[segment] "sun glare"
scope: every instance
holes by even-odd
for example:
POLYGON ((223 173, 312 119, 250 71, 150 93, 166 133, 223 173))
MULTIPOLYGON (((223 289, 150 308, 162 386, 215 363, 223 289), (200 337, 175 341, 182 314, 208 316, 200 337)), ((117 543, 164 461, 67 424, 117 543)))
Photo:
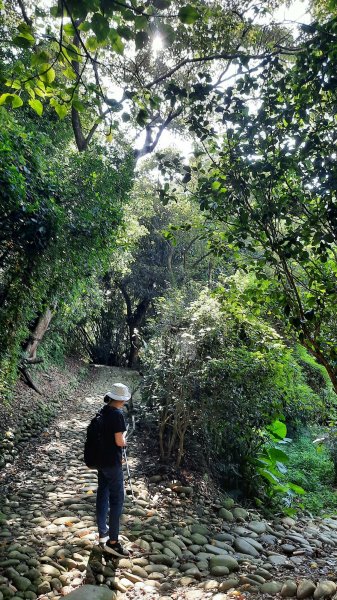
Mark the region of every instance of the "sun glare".
POLYGON ((156 56, 162 51, 163 47, 163 41, 161 36, 157 33, 154 37, 152 43, 152 50, 154 57, 158 57, 156 56))

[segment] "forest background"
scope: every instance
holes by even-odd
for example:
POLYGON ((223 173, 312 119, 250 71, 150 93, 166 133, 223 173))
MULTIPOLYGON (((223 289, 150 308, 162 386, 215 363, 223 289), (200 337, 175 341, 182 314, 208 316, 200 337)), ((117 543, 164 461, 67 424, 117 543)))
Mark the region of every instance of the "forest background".
POLYGON ((4 406, 11 406, 15 384, 19 376, 36 389, 33 370, 63 363, 67 356, 78 355, 88 362, 141 369, 143 376, 143 414, 157 441, 160 460, 199 469, 218 480, 225 489, 273 510, 321 512, 336 510, 337 445, 336 434, 337 349, 335 300, 336 288, 336 91, 337 33, 336 2, 312 2, 306 24, 275 19, 282 4, 276 0, 257 5, 248 1, 201 2, 116 0, 33 2, 18 0, 1 5, 0 94, 0 215, 0 392, 4 406), (179 153, 179 140, 183 138, 191 146, 189 155, 179 153), (159 142, 167 130, 173 134, 171 148, 159 142))

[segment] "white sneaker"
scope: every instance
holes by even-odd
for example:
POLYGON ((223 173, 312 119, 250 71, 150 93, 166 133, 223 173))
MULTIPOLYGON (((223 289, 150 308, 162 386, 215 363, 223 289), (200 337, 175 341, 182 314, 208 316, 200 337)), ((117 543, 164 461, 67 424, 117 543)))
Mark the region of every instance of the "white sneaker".
POLYGON ((106 543, 109 539, 109 533, 107 532, 106 534, 99 537, 99 543, 106 543))

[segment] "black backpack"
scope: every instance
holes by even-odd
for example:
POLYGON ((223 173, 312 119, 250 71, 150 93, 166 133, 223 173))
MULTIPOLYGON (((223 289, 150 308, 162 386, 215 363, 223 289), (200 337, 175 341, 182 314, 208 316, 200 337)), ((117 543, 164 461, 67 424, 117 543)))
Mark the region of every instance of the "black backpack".
POLYGON ((84 461, 87 467, 92 468, 99 468, 101 464, 102 460, 102 447, 103 421, 102 410, 94 416, 87 428, 86 438, 84 448, 84 461))

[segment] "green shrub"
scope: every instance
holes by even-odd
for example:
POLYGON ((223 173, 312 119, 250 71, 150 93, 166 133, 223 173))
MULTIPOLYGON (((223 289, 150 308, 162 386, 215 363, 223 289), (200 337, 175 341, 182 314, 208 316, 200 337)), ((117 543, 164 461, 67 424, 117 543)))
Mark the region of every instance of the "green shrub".
POLYGON ((287 452, 289 459, 287 476, 295 483, 303 487, 307 491, 301 500, 304 510, 314 513, 319 513, 323 511, 336 510, 337 506, 337 496, 332 487, 335 479, 335 467, 329 449, 322 445, 313 444, 313 440, 323 433, 316 428, 304 431, 288 446, 287 452))
POLYGON ((335 477, 334 469, 334 465, 329 452, 324 446, 313 444, 314 436, 307 432, 291 443, 288 448, 289 463, 288 467, 293 479, 298 483, 308 490, 313 490, 322 485, 332 485, 335 477), (300 484, 299 478, 302 480, 302 484, 300 484))
POLYGON ((261 320, 246 313, 243 307, 222 298, 211 296, 209 290, 204 290, 194 302, 184 302, 183 293, 161 301, 158 306, 159 318, 154 328, 154 334, 143 354, 145 369, 145 398, 157 423, 161 457, 166 460, 175 457, 179 465, 187 450, 193 449, 197 464, 214 468, 230 486, 234 484, 246 492, 256 494, 260 480, 254 478, 256 467, 254 460, 264 443, 263 429, 282 414, 287 419, 303 418, 314 421, 322 410, 323 398, 308 385, 304 374, 292 351, 273 328, 261 320))

